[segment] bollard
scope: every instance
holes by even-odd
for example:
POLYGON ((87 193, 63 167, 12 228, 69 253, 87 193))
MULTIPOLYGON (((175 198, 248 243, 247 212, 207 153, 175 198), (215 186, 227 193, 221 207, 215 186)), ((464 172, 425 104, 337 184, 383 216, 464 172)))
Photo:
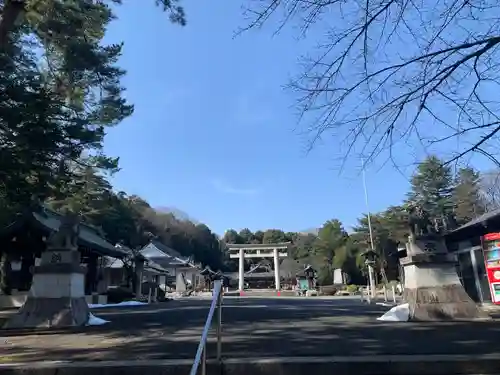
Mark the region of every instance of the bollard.
POLYGON ((156 302, 154 303, 158 302, 158 289, 156 288, 154 289, 153 298, 153 302, 156 302))
POLYGON ((148 304, 152 303, 151 302, 152 292, 151 288, 149 288, 148 297, 148 304))
POLYGON ((383 287, 384 301, 386 302, 388 301, 388 297, 387 288, 385 284, 383 287))
POLYGON ((396 303, 396 289, 394 285, 392 286, 393 302, 396 303))

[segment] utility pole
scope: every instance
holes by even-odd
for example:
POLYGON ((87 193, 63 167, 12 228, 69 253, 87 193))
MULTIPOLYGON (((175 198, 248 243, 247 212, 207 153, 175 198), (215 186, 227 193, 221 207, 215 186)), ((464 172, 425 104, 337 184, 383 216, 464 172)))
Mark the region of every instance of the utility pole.
MULTIPOLYGON (((369 232, 371 249, 374 253, 375 251, 371 221, 371 216, 369 208, 368 197, 365 172, 365 163, 362 158, 362 177, 364 190, 365 200, 367 211, 367 216, 369 232)), ((372 300, 375 296, 375 291, 374 270, 371 262, 367 264, 368 268, 369 282, 369 290, 372 300)))

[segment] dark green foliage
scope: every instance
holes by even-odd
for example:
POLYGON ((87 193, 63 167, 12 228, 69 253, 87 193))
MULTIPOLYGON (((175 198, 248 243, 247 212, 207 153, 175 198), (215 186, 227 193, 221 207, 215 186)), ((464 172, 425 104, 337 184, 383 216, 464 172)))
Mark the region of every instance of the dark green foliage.
POLYGON ((10 295, 12 291, 10 273, 11 275, 11 261, 9 255, 5 253, 3 253, 0 260, 0 290, 3 294, 10 295))
POLYGON ((452 212, 454 207, 452 195, 454 184, 452 172, 450 166, 445 166, 441 160, 434 156, 430 156, 418 166, 417 170, 411 180, 411 190, 408 195, 409 201, 417 204, 427 211, 431 218, 438 218, 452 212))
POLYGON ((478 216, 483 214, 486 210, 485 205, 480 193, 479 172, 470 167, 468 168, 460 168, 455 179, 455 187, 453 193, 453 197, 455 208, 455 214, 458 224, 464 224, 478 216))
MULTIPOLYGON (((461 168, 454 176, 450 168, 443 165, 437 157, 428 157, 416 170, 411 182, 411 190, 408 194, 408 200, 401 205, 388 207, 385 211, 370 215, 374 250, 377 255, 375 267, 380 281, 390 281, 399 279, 399 265, 398 248, 403 247, 408 239, 409 231, 407 205, 411 203, 419 203, 430 212, 432 218, 438 218, 447 214, 456 216, 459 222, 463 224, 485 211, 485 183, 481 187, 479 173, 471 168, 461 168)), ((343 228, 341 222, 335 219, 326 221, 316 234, 312 233, 285 232, 275 229, 252 233, 248 228, 241 231, 229 230, 225 233, 224 243, 271 243, 293 241, 289 253, 292 258, 312 265, 318 272, 318 282, 323 285, 333 282, 333 270, 339 268, 346 274, 349 283, 358 284, 366 283, 367 271, 364 258, 362 254, 372 246, 367 215, 363 215, 349 235, 343 228)), ((496 193, 498 174, 490 174, 495 177, 488 185, 489 191, 495 190, 487 197, 491 203, 500 195, 496 193)), ((237 270, 237 263, 226 260, 226 265, 233 271, 237 270)))
MULTIPOLYGON (((80 214, 84 222, 94 225, 113 243, 121 243, 133 249, 138 249, 154 237, 197 261, 217 269, 222 265, 219 240, 205 225, 179 220, 170 214, 158 212, 138 197, 114 192, 108 180, 109 175, 118 171, 118 159, 103 155, 103 141, 108 128, 118 124, 133 113, 133 106, 125 101, 121 80, 126 72, 117 66, 123 44, 105 45, 103 39, 110 22, 115 18, 112 6, 121 4, 118 0, 101 1, 77 0, 56 1, 50 0, 13 2, 5 0, 0 2, 3 15, 0 24, 0 227, 8 224, 18 212, 22 212, 36 196, 57 210, 69 210, 80 214)), ((178 0, 159 0, 155 3, 169 14, 172 22, 182 25, 186 23, 184 11, 178 0)))

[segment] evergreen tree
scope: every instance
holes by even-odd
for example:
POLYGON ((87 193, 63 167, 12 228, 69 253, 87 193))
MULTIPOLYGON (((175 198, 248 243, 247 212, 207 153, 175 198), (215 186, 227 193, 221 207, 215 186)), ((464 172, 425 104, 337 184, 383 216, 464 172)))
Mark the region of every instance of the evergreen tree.
POLYGON ((464 224, 485 212, 485 208, 480 193, 480 187, 479 183, 480 177, 478 172, 472 168, 468 167, 459 169, 456 177, 455 186, 453 193, 453 197, 455 208, 455 214, 458 224, 464 224))
MULTIPOLYGON (((70 7, 83 10, 82 17, 84 17, 86 10, 96 5, 108 6, 112 4, 121 4, 122 0, 95 1, 89 0, 66 0, 62 2, 54 0, 0 0, 0 9, 1 13, 0 22, 0 54, 7 52, 9 53, 16 38, 18 30, 24 28, 37 28, 39 19, 56 7, 60 6, 65 7, 70 7)), ((155 0, 156 5, 160 7, 169 14, 171 22, 185 26, 186 22, 185 13, 183 7, 179 5, 179 0, 155 0)), ((52 36, 48 35, 49 39, 52 36)))
POLYGON ((453 186, 453 176, 450 167, 443 165, 442 161, 435 156, 430 156, 418 166, 416 173, 411 177, 411 190, 408 195, 408 200, 411 202, 421 206, 428 213, 431 218, 441 218, 445 215, 453 213, 453 200, 452 196, 453 186))
MULTIPOLYGON (((394 207, 392 210, 373 215, 370 218, 372 230, 374 251, 377 255, 375 270, 381 275, 383 280, 386 276, 390 280, 398 278, 398 260, 397 256, 398 240, 396 237, 399 233, 400 225, 394 218, 394 207)), ((350 236, 354 242, 362 252, 371 249, 371 242, 367 215, 364 216, 358 220, 358 224, 354 229, 354 233, 350 236)))
POLYGON ((287 239, 285 234, 282 230, 278 229, 269 229, 264 232, 262 240, 262 243, 266 244, 279 243, 287 242, 287 239))
POLYGON ((334 266, 342 266, 334 262, 336 254, 342 251, 346 245, 349 237, 339 220, 335 219, 326 221, 324 224, 319 230, 316 243, 314 245, 314 249, 315 257, 324 265, 318 270, 322 284, 327 284, 333 281, 333 270, 334 266))
POLYGON ((226 231, 224 235, 223 240, 226 244, 244 244, 243 240, 240 236, 237 231, 233 229, 230 229, 226 231))
POLYGON ((241 239, 243 243, 248 244, 254 243, 254 236, 252 232, 247 228, 243 228, 239 233, 239 236, 241 239))
POLYGON ((125 73, 115 65, 121 52, 121 45, 103 45, 102 41, 106 27, 114 17, 109 7, 100 2, 76 1, 42 1, 38 4, 44 11, 27 18, 25 27, 19 29, 7 59, 5 53, 0 68, 0 165, 3 195, 10 201, 25 205, 33 194, 46 199, 58 192, 71 181, 75 164, 117 170, 117 159, 105 157, 101 151, 106 128, 115 125, 132 113, 133 108, 124 101, 120 80, 125 73), (88 156, 82 158, 84 151, 88 156))

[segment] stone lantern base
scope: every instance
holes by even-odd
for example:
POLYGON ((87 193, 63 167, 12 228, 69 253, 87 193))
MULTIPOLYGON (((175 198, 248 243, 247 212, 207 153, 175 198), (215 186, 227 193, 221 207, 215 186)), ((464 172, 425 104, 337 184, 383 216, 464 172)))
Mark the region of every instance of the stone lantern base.
POLYGON ((43 253, 40 266, 35 267, 33 282, 26 301, 16 314, 7 321, 3 328, 32 328, 43 327, 47 328, 62 327, 83 326, 87 324, 89 317, 89 310, 84 293, 84 277, 85 271, 80 265, 80 253, 76 250, 65 250, 61 251, 48 251, 43 253))
POLYGON ((419 321, 468 320, 480 320, 491 319, 486 313, 479 309, 477 305, 468 295, 460 282, 456 269, 456 258, 454 254, 447 253, 443 239, 434 237, 428 237, 410 241, 407 246, 407 257, 400 260, 404 270, 405 289, 404 296, 406 301, 409 305, 409 320, 419 321))

